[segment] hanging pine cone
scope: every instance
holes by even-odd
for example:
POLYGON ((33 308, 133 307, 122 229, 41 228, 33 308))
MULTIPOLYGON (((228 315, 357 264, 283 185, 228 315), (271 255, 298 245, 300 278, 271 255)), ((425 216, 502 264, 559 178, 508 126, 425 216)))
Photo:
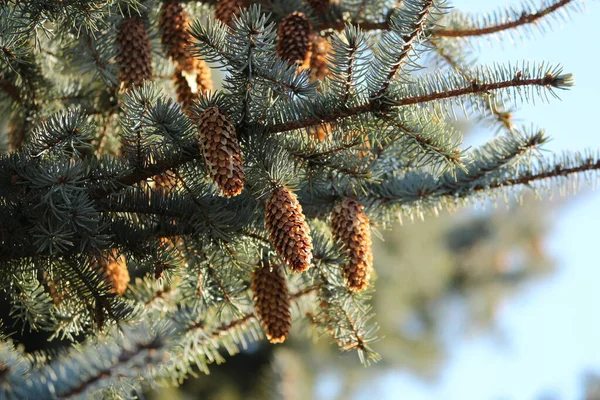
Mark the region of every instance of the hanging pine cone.
POLYGON ((297 196, 285 187, 280 187, 274 191, 266 203, 265 212, 265 224, 269 234, 271 242, 278 255, 284 259, 287 265, 295 272, 302 272, 309 268, 312 260, 312 243, 309 228, 307 224, 300 204, 297 199, 297 196))
POLYGON ((192 92, 192 89, 189 84, 186 78, 183 74, 183 70, 178 66, 175 70, 173 78, 174 83, 177 97, 177 102, 181 104, 184 112, 188 110, 189 107, 194 99, 196 94, 192 92))
POLYGON ((251 280, 251 288, 253 295, 253 301, 256 314, 262 325, 267 337, 271 343, 280 343, 284 342, 288 335, 291 325, 291 316, 289 296, 285 278, 282 272, 278 267, 271 270, 268 263, 261 263, 253 272, 251 280))
POLYGON ((241 153, 237 138, 236 130, 234 125, 227 115, 216 106, 212 106, 201 112, 197 119, 198 129, 198 136, 202 152, 211 177, 221 190, 225 196, 230 197, 240 194, 244 188, 245 176, 242 166, 242 160, 241 153))
POLYGON ((126 263, 126 259, 124 255, 119 255, 116 249, 114 249, 103 257, 99 257, 93 266, 105 277, 106 281, 111 288, 110 292, 120 295, 124 294, 127 288, 130 278, 126 263))
POLYGON ((360 291, 367 287, 372 270, 373 257, 372 254, 372 243, 368 217, 364 211, 364 207, 357 201, 351 198, 346 198, 335 205, 332 216, 332 230, 335 238, 342 242, 350 261, 342 266, 343 272, 350 290, 360 291))
POLYGON ((280 22, 278 30, 278 45, 277 49, 279 57, 290 62, 299 65, 302 69, 307 68, 310 64, 312 42, 311 41, 311 25, 306 15, 300 12, 294 12, 287 16, 280 22))
POLYGON ((312 78, 315 80, 324 80, 329 72, 327 60, 327 55, 331 48, 329 42, 324 38, 319 36, 315 36, 313 40, 312 47, 312 53, 310 61, 310 67, 312 71, 312 78))
POLYGON ((133 17, 124 19, 119 28, 117 39, 119 46, 117 58, 117 63, 119 66, 119 78, 125 88, 129 88, 135 85, 139 85, 145 80, 150 80, 152 77, 152 53, 150 40, 144 25, 144 21, 139 17, 133 17))
POLYGON ((188 110, 192 103, 200 94, 212 90, 211 70, 203 60, 194 60, 194 67, 191 72, 184 70, 181 66, 177 66, 174 73, 173 79, 177 96, 178 103, 182 104, 182 109, 184 112, 188 110), (193 85, 195 83, 194 87, 190 86, 190 82, 191 80, 193 85))
POLYGON ((219 0, 216 5, 215 12, 215 18, 221 21, 227 25, 232 27, 233 16, 239 16, 241 9, 245 8, 245 2, 242 0, 219 0))
POLYGON ((212 85, 211 70, 208 66, 205 61, 201 60, 195 60, 195 69, 196 75, 197 93, 200 94, 212 90, 213 86, 212 85))
POLYGON ((189 19, 179 0, 171 0, 163 4, 159 20, 159 24, 162 32, 161 40, 165 54, 178 64, 183 70, 190 71, 194 68, 193 58, 188 48, 191 42, 191 35, 187 30, 189 26, 189 19))

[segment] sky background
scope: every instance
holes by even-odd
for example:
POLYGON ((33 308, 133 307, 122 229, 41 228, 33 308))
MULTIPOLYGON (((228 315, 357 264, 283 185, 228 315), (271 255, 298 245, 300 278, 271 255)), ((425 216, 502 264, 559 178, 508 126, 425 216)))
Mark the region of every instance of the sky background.
MULTIPOLYGON (((501 400, 541 399, 551 395, 553 399, 583 399, 583 378, 588 372, 600 371, 600 320, 598 316, 600 301, 600 263, 598 259, 600 208, 600 192, 584 184, 577 196, 571 196, 552 218, 554 228, 544 244, 558 265, 556 273, 521 290, 504 302, 499 313, 498 324, 503 340, 498 340, 498 334, 479 334, 452 340, 449 361, 443 366, 439 381, 423 382, 402 371, 388 372, 356 395, 358 399, 420 399, 501 400)), ((567 150, 600 149, 600 129, 597 122, 600 93, 600 2, 585 2, 585 13, 571 13, 566 22, 554 22, 551 30, 518 40, 513 44, 507 41, 499 47, 496 41, 493 48, 485 40, 481 41, 480 63, 524 60, 547 61, 561 64, 566 72, 574 73, 576 86, 569 91, 559 93, 561 99, 522 108, 517 117, 527 124, 544 127, 552 140, 545 148, 557 152, 567 150)), ((456 0, 452 3, 460 9, 473 12, 494 10, 503 5, 519 5, 519 0, 456 0)), ((493 131, 476 135, 481 140, 491 139, 493 131)))

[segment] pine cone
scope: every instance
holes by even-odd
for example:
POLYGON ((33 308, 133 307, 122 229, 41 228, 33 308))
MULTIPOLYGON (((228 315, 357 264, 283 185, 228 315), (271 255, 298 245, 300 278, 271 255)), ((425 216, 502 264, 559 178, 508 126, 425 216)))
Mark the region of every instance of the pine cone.
POLYGON ((111 288, 110 292, 120 295, 124 294, 130 281, 130 275, 126 263, 126 259, 124 255, 119 255, 116 249, 112 249, 110 253, 97 259, 94 266, 96 268, 103 274, 108 284, 111 288))
POLYGON ((308 226, 300 204, 297 199, 296 195, 283 186, 274 191, 266 203, 265 212, 265 223, 272 243, 277 254, 284 259, 286 263, 295 272, 302 272, 309 268, 312 258, 312 243, 308 226))
POLYGON ((315 36, 313 40, 312 47, 312 53, 310 61, 310 67, 312 71, 312 78, 315 80, 324 80, 329 72, 327 60, 327 55, 331 48, 329 42, 324 38, 319 36, 315 36))
POLYGON ((172 190, 176 187, 178 183, 176 178, 171 171, 165 171, 165 173, 160 175, 156 175, 152 177, 151 187, 155 190, 161 192, 166 193, 172 190))
POLYGON ((185 71, 193 70, 194 66, 194 60, 188 48, 191 42, 191 36, 187 30, 189 26, 189 19, 187 14, 178 0, 170 0, 163 5, 160 16, 159 23, 162 33, 161 40, 165 53, 185 71))
POLYGON ((245 176, 242 166, 242 160, 241 153, 237 138, 236 130, 234 125, 227 115, 216 106, 212 106, 204 110, 199 116, 197 120, 198 128, 198 136, 200 144, 209 173, 214 182, 218 185, 224 195, 230 197, 240 194, 244 188, 245 176))
POLYGON ((242 0, 219 0, 216 5, 215 12, 215 18, 221 21, 227 25, 232 27, 233 16, 239 16, 241 9, 245 8, 245 2, 242 0))
POLYGON ((350 290, 360 291, 367 287, 372 270, 373 257, 372 254, 372 243, 368 217, 364 211, 364 207, 356 200, 350 198, 346 198, 335 205, 332 216, 332 230, 335 238, 342 242, 349 258, 349 262, 342 266, 343 272, 350 290))
POLYGON ((253 293, 253 300, 256 314, 262 325, 267 337, 271 343, 280 343, 284 342, 288 335, 291 325, 291 314, 289 296, 285 278, 279 267, 271 270, 267 263, 262 263, 253 271, 251 282, 251 289, 253 293))
POLYGON ((211 70, 208 66, 205 61, 201 60, 196 60, 196 64, 195 68, 196 74, 197 92, 198 94, 206 92, 211 91, 213 87, 212 85, 211 70))
POLYGON ((301 69, 307 68, 310 64, 312 42, 311 41, 311 25, 306 15, 300 12, 295 12, 285 17, 280 23, 278 30, 278 45, 277 49, 279 57, 292 63, 296 63, 301 69))
POLYGON ((322 123, 324 124, 320 124, 313 128, 309 128, 309 132, 311 136, 321 142, 325 140, 327 136, 331 135, 331 125, 328 123, 322 123))
POLYGON ((181 104, 184 112, 188 109, 192 102, 195 98, 196 94, 192 92, 192 88, 190 87, 188 82, 186 78, 183 74, 183 70, 178 66, 175 70, 173 78, 177 97, 177 102, 181 104))
POLYGON ((194 68, 191 73, 185 70, 180 66, 177 66, 174 73, 173 79, 176 91, 178 103, 182 104, 182 109, 184 112, 188 110, 191 105, 193 100, 197 99, 200 94, 212 90, 211 70, 203 60, 194 60, 194 68), (196 82, 193 89, 190 85, 190 80, 193 79, 192 83, 196 82))
POLYGON ((152 53, 150 41, 142 19, 138 17, 127 18, 121 23, 117 37, 119 48, 117 58, 117 63, 120 69, 119 74, 120 81, 124 84, 125 88, 129 88, 134 85, 139 85, 145 80, 150 80, 152 77, 152 53))

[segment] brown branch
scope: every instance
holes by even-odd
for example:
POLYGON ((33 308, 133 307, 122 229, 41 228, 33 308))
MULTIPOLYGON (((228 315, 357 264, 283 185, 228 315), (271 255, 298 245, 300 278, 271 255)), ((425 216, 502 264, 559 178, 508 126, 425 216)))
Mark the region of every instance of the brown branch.
POLYGON ((167 285, 164 289, 160 289, 155 292, 154 293, 151 298, 147 300, 143 305, 147 308, 151 307, 154 303, 160 299, 165 300, 166 300, 166 298, 170 293, 174 291, 174 290, 173 286, 172 286, 167 285))
MULTIPOLYGON (((188 162, 202 158, 198 143, 191 143, 183 148, 178 158, 167 160, 159 160, 154 163, 145 165, 143 169, 135 169, 129 173, 116 179, 116 186, 121 187, 128 187, 145 180, 153 176, 162 174, 169 170, 175 169, 183 165, 188 162)), ((103 198, 115 192, 113 190, 105 189, 97 189, 91 191, 91 197, 96 199, 103 198)))
POLYGON ((474 186, 469 190, 472 192, 477 192, 496 189, 513 186, 522 185, 527 185, 547 179, 566 177, 571 175, 589 171, 596 171, 600 170, 600 159, 595 162, 589 161, 583 164, 568 168, 558 165, 553 170, 541 172, 536 174, 534 173, 527 174, 520 177, 492 183, 485 185, 483 184, 474 186))
MULTIPOLYGON (((600 171, 600 159, 595 161, 589 160, 585 163, 572 167, 564 167, 557 165, 554 169, 538 173, 528 173, 519 177, 490 183, 483 183, 472 186, 467 191, 461 191, 460 188, 441 187, 442 193, 439 193, 440 187, 429 190, 422 190, 417 194, 421 200, 428 198, 450 198, 455 199, 459 197, 465 197, 474 193, 521 185, 528 185, 548 179, 561 178, 565 178, 571 175, 591 171, 600 171)), ((381 199, 383 203, 400 200, 396 198, 381 199)))
MULTIPOLYGON (((460 29, 435 29, 430 32, 431 36, 436 37, 445 37, 452 38, 478 36, 483 36, 500 32, 516 28, 530 24, 533 24, 573 2, 577 0, 561 0, 551 5, 532 13, 523 12, 518 19, 511 21, 504 22, 494 25, 480 28, 460 29)), ((381 21, 364 21, 354 20, 350 24, 360 27, 363 31, 386 30, 390 30, 389 19, 381 21)), ((332 21, 328 21, 316 26, 316 31, 322 31, 331 30, 342 31, 348 22, 340 18, 332 21)))
MULTIPOLYGON (((537 78, 523 79, 518 76, 510 80, 497 82, 480 84, 472 81, 471 85, 462 88, 441 92, 430 93, 419 96, 403 98, 398 100, 392 101, 392 106, 403 106, 424 103, 456 97, 472 94, 479 94, 494 90, 506 89, 511 87, 532 86, 552 86, 557 78, 553 75, 549 74, 542 78, 537 78)), ((368 102, 358 106, 346 108, 337 111, 331 112, 326 116, 309 118, 302 120, 283 123, 272 125, 266 128, 273 133, 284 132, 293 130, 306 128, 324 123, 333 123, 338 120, 366 113, 378 111, 379 104, 373 99, 368 102)))
POLYGON ((119 356, 116 363, 106 368, 101 370, 78 385, 65 392, 59 393, 57 394, 58 398, 66 399, 83 394, 86 390, 92 386, 97 382, 101 380, 110 378, 114 373, 113 369, 130 361, 135 357, 141 355, 143 351, 148 353, 145 360, 139 365, 136 367, 144 367, 152 364, 151 362, 154 355, 159 350, 163 344, 155 340, 145 344, 140 344, 133 350, 123 350, 119 356))
POLYGON ((356 45, 351 48, 348 58, 348 64, 346 70, 346 78, 342 103, 346 105, 349 99, 352 86, 353 82, 353 76, 354 66, 356 59, 356 53, 358 49, 356 45))
POLYGON ((459 37, 480 36, 496 33, 507 30, 534 23, 574 1, 575 0, 561 0, 553 4, 534 13, 522 13, 518 19, 480 28, 462 29, 442 29, 436 30, 432 33, 434 37, 451 37, 455 38, 459 37))

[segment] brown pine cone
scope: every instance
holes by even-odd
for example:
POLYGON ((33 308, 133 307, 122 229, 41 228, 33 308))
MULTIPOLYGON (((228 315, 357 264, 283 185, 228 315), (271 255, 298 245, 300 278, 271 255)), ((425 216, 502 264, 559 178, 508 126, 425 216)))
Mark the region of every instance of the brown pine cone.
POLYGON ((280 187, 275 190, 266 203, 265 210, 265 223, 271 241, 277 254, 284 259, 287 265, 295 272, 302 272, 309 268, 312 260, 312 243, 309 228, 307 224, 300 204, 297 199, 297 196, 285 187, 280 187))
POLYGON ((261 263, 254 271, 251 278, 251 288, 253 295, 253 301, 257 316, 262 325, 267 337, 271 343, 280 343, 284 342, 288 335, 291 325, 291 312, 290 307, 289 294, 285 278, 282 272, 279 268, 270 269, 270 266, 266 263, 261 263))
POLYGON ((324 80, 329 72, 327 59, 327 55, 331 48, 329 42, 325 38, 318 36, 314 36, 312 46, 312 54, 310 60, 310 67, 312 71, 312 80, 324 80))
POLYGON ((321 142, 325 140, 327 136, 331 135, 331 125, 328 123, 322 123, 324 124, 320 124, 313 128, 309 128, 309 132, 311 136, 321 142))
POLYGON ((126 263, 126 259, 124 255, 119 255, 117 250, 113 249, 107 254, 97 259, 93 266, 105 277, 106 281, 111 288, 110 292, 120 295, 124 294, 130 281, 130 275, 126 263))
POLYGON ((335 205, 332 216, 332 229, 334 237, 342 242, 349 260, 342 268, 345 277, 350 290, 360 291, 364 289, 368 286, 373 264, 372 246, 371 235, 368 217, 364 211, 364 207, 357 201, 351 198, 346 198, 339 202, 335 205))
POLYGON ((152 177, 151 187, 155 190, 161 192, 166 193, 172 190, 176 187, 178 183, 176 178, 171 171, 165 171, 165 173, 160 175, 156 175, 152 177))
POLYGON ((174 73, 173 79, 177 96, 178 103, 182 104, 182 108, 184 112, 188 110, 191 105, 193 100, 197 99, 200 94, 212 90, 211 70, 203 60, 194 60, 194 67, 191 72, 184 70, 181 66, 177 66, 174 73), (194 89, 190 85, 189 79, 193 79, 195 82, 194 89))
POLYGON ((188 110, 196 96, 196 93, 193 93, 191 88, 186 78, 183 74, 182 68, 178 66, 175 70, 173 78, 174 83, 177 97, 177 102, 181 104, 184 112, 188 110))
POLYGON ((163 4, 160 16, 159 23, 162 33, 161 40, 165 53, 185 71, 191 71, 194 67, 194 60, 188 48, 191 42, 191 36, 187 30, 189 26, 189 19, 187 14, 178 0, 171 0, 163 4))
POLYGON ((140 85, 145 80, 150 80, 152 77, 152 53, 150 40, 144 25, 144 21, 139 17, 131 17, 123 20, 119 28, 117 39, 119 47, 116 61, 119 66, 119 78, 125 88, 129 88, 135 85, 140 85))
POLYGON ((197 93, 200 94, 208 91, 212 91, 213 86, 212 85, 211 70, 208 66, 205 61, 201 60, 196 60, 195 65, 196 78, 197 88, 197 93))
POLYGON ((228 116, 215 105, 204 110, 197 118, 198 132, 198 137, 205 161, 212 179, 219 187, 225 196, 230 197, 240 194, 244 188, 245 176, 242 165, 242 159, 235 126, 228 116))
POLYGON ((215 18, 221 21, 227 25, 232 27, 233 16, 239 16, 241 9, 245 8, 245 2, 242 0, 219 0, 216 5, 215 12, 215 18))
POLYGON ((306 15, 297 11, 283 18, 279 25, 278 32, 278 44, 277 49, 279 57, 292 63, 296 63, 302 69, 308 68, 310 64, 312 43, 311 38, 311 25, 306 15))

